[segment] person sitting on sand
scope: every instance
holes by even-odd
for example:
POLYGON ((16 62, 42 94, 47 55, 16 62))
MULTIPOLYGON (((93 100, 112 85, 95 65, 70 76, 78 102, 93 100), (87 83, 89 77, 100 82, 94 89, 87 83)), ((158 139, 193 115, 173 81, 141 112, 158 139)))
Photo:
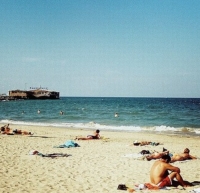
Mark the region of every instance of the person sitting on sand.
POLYGON ((154 152, 151 154, 146 156, 146 159, 149 161, 153 159, 159 159, 164 155, 168 155, 169 153, 170 152, 166 150, 162 152, 154 152))
POLYGON ((1 133, 4 134, 11 135, 12 134, 12 130, 10 129, 9 124, 2 126, 1 129, 1 133))
POLYGON ((9 131, 10 128, 8 123, 7 125, 5 125, 1 127, 1 131, 5 131, 7 128, 9 131))
POLYGON ((155 187, 162 188, 166 186, 170 186, 174 185, 175 181, 171 181, 175 178, 177 183, 182 186, 185 187, 189 186, 189 182, 184 181, 181 175, 180 174, 180 169, 169 164, 169 163, 171 160, 170 156, 168 155, 163 155, 160 160, 155 161, 150 171, 150 178, 151 184, 155 186, 155 187), (169 172, 169 171, 171 171, 170 175, 169 172))
POLYGON ((100 131, 98 130, 96 130, 93 135, 89 135, 86 137, 76 137, 75 140, 77 139, 80 140, 87 140, 96 139, 100 139, 100 133, 99 135, 100 131))
POLYGON ((177 161, 182 161, 192 159, 197 159, 197 158, 189 154, 190 152, 191 151, 187 148, 185 148, 183 153, 177 154, 172 155, 171 159, 171 163, 177 161))

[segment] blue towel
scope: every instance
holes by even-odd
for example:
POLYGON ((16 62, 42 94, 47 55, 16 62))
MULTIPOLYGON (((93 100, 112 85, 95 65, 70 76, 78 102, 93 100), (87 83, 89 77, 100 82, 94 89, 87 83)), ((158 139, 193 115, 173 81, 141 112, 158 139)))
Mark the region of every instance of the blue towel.
POLYGON ((66 141, 63 145, 55 146, 53 147, 56 148, 65 148, 76 147, 80 147, 80 145, 71 140, 66 141))

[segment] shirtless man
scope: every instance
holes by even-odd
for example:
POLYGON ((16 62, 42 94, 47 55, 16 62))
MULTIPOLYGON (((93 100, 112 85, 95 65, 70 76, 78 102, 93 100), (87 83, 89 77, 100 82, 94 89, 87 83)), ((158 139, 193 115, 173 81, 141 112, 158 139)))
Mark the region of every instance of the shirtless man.
POLYGON ((183 150, 185 151, 184 152, 180 154, 174 154, 171 158, 171 163, 177 161, 182 161, 190 159, 197 159, 197 158, 189 154, 190 150, 187 148, 183 150))
POLYGON ((169 164, 169 163, 171 159, 169 155, 163 155, 161 159, 157 161, 155 161, 151 169, 150 174, 150 180, 152 184, 159 188, 165 187, 166 186, 170 186, 172 185, 172 181, 174 178, 178 181, 181 186, 186 187, 188 186, 180 174, 180 169, 169 164), (169 172, 169 171, 171 171, 170 175, 169 172))
POLYGON ((146 156, 146 159, 149 161, 153 159, 159 159, 164 155, 168 155, 169 153, 169 151, 165 150, 167 151, 161 152, 154 152, 151 154, 146 156))

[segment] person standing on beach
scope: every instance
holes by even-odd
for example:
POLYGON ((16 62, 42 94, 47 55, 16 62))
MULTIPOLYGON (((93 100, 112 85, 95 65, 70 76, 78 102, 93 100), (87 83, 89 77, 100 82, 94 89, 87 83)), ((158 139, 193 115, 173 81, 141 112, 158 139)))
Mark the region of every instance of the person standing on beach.
POLYGON ((163 155, 160 160, 159 160, 155 162, 154 163, 150 171, 150 180, 152 184, 159 188, 162 188, 166 186, 172 186, 175 181, 173 181, 174 177, 176 179, 180 186, 186 187, 189 186, 189 183, 183 180, 182 176, 180 174, 180 169, 169 164, 169 163, 171 160, 170 156, 168 155, 163 155), (171 173, 168 172, 171 171, 171 173))

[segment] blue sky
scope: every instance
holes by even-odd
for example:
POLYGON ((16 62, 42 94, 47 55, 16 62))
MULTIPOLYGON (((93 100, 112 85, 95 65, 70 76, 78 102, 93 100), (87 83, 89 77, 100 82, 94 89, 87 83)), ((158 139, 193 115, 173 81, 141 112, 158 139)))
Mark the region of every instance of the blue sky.
POLYGON ((17 89, 29 89, 29 87, 47 87, 51 90, 60 91, 60 96, 83 96, 108 97, 200 97, 200 0, 97 0, 0 0, 0 74, 1 78, 0 85, 0 93, 6 93, 10 90, 17 89))

